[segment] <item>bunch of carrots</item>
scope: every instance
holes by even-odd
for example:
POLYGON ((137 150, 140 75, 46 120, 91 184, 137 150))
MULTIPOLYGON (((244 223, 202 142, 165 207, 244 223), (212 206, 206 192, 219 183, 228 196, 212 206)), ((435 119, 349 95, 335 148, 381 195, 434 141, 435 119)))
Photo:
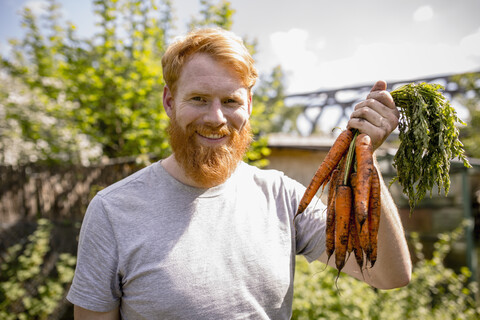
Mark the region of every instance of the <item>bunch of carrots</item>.
MULTIPOLYGON (((345 130, 338 137, 312 179, 299 205, 295 218, 305 210, 320 187, 329 184, 326 229, 326 249, 329 259, 335 252, 335 263, 339 273, 352 251, 361 270, 370 263, 370 268, 375 264, 377 257, 377 240, 381 208, 379 173, 373 163, 373 148, 369 136, 354 130, 345 130)), ((450 185, 449 172, 450 160, 456 157, 463 161, 465 167, 471 167, 465 155, 455 123, 466 124, 457 117, 455 110, 442 93, 443 86, 421 82, 417 84, 412 83, 399 87, 390 93, 400 111, 399 128, 400 147, 394 158, 393 165, 397 170, 397 175, 392 182, 397 180, 409 200, 411 211, 417 202, 421 200, 436 185, 447 193, 450 185)))
POLYGON ((304 211, 320 187, 329 184, 328 194, 326 230, 326 251, 329 259, 335 252, 335 263, 339 273, 344 266, 352 251, 361 270, 370 262, 370 267, 374 266, 377 255, 377 239, 381 206, 379 175, 374 165, 373 156, 373 149, 370 137, 355 130, 345 130, 338 137, 318 169, 302 198, 295 217, 304 211))

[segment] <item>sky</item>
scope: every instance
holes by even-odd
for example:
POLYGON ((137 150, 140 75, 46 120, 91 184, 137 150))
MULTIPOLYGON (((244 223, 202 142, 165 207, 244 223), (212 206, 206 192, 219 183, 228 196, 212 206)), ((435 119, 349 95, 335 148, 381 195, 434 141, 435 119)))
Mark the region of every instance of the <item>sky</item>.
MULTIPOLYGON (((400 1, 378 0, 346 0, 340 1, 304 0, 231 0, 232 7, 236 10, 232 30, 240 36, 249 39, 256 39, 258 43, 256 58, 258 70, 265 75, 275 66, 280 64, 286 73, 287 93, 298 93, 372 83, 379 79, 388 81, 403 80, 480 70, 480 0, 404 0, 400 1)), ((42 10, 44 0, 0 0, 0 53, 8 53, 8 39, 21 37, 21 19, 18 13, 24 5, 29 5, 36 13, 42 10)), ((90 36, 95 30, 95 22, 91 0, 59 0, 65 20, 73 21, 80 36, 90 36)), ((200 6, 198 0, 172 0, 178 35, 185 31, 188 21, 197 14, 200 6)))

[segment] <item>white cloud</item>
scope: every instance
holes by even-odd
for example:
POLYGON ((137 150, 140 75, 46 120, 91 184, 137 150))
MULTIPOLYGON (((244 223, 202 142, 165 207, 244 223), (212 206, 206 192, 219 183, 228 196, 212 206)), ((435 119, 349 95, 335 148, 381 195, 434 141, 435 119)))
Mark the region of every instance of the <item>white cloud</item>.
POLYGON ((480 59, 480 27, 476 32, 476 33, 471 34, 461 39, 460 44, 460 46, 464 52, 468 55, 475 56, 480 59))
POLYGON ((429 6, 421 6, 414 12, 413 17, 414 21, 420 22, 427 21, 432 19, 434 14, 433 9, 429 6))
POLYGON ((327 43, 325 39, 322 39, 320 40, 316 43, 315 47, 317 50, 321 50, 326 48, 327 43))
POLYGON ((326 49, 326 42, 312 43, 307 31, 300 29, 292 29, 287 32, 275 32, 270 37, 270 42, 275 58, 282 67, 286 73, 287 91, 291 93, 306 92, 326 88, 335 88, 367 83, 372 83, 381 78, 388 81, 413 79, 419 77, 476 70, 480 65, 479 57, 480 49, 480 29, 475 33, 463 38, 459 45, 419 43, 381 43, 359 44, 349 57, 333 60, 321 60, 315 50, 326 49))
POLYGON ((307 31, 293 28, 287 32, 275 32, 270 37, 270 42, 274 52, 283 68, 288 71, 291 70, 301 70, 307 68, 313 64, 317 64, 318 59, 314 52, 310 51, 307 47, 307 41, 309 36, 307 31))
POLYGON ((0 41, 0 55, 4 57, 7 57, 10 51, 10 48, 9 44, 5 41, 0 41))
MULTIPOLYGON (((326 88, 336 88, 352 85, 372 83, 377 80, 382 79, 389 81, 398 80, 407 80, 425 76, 454 73, 476 70, 480 67, 478 44, 475 40, 480 36, 480 32, 464 38, 461 46, 457 45, 405 43, 400 44, 378 43, 366 44, 358 46, 351 56, 346 58, 328 61, 318 61, 312 59, 310 65, 295 69, 290 69, 288 74, 288 92, 292 93, 305 92, 326 88), (471 56, 476 52, 477 56, 471 56)), ((303 53, 305 48, 295 48, 303 53)))
POLYGON ((35 16, 37 16, 45 13, 48 5, 47 1, 43 0, 31 0, 27 2, 26 2, 24 6, 30 8, 30 9, 35 16))

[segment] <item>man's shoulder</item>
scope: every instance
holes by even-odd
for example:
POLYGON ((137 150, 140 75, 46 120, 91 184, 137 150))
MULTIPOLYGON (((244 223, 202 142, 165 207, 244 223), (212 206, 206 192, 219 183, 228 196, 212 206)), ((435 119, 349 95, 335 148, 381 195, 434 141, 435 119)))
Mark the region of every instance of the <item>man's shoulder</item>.
POLYGON ((115 195, 117 194, 137 192, 142 190, 147 186, 152 184, 155 181, 159 181, 156 178, 156 173, 155 166, 160 164, 157 162, 139 170, 99 191, 98 195, 99 195, 103 198, 115 195))
POLYGON ((285 176, 285 174, 281 171, 275 169, 265 168, 260 168, 252 165, 245 162, 242 162, 239 168, 240 175, 241 174, 247 174, 260 177, 269 178, 281 178, 285 176))
POLYGON ((240 170, 240 177, 250 176, 258 184, 274 185, 281 186, 294 184, 298 183, 296 181, 290 178, 283 172, 275 169, 269 168, 260 168, 250 165, 246 163, 242 163, 240 170))

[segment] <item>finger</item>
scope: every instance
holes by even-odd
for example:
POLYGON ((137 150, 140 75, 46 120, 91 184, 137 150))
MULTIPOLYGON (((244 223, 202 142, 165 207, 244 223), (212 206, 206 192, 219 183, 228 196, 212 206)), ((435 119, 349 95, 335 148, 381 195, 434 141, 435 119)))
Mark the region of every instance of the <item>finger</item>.
POLYGON ((347 124, 347 128, 352 129, 357 129, 359 132, 364 133, 370 136, 372 143, 374 151, 383 143, 391 131, 385 126, 379 126, 381 127, 375 125, 363 118, 351 118, 347 124))
POLYGON ((380 113, 374 108, 368 106, 364 106, 353 111, 351 115, 352 120, 353 119, 361 119, 365 120, 373 125, 377 127, 386 126, 389 122, 387 117, 390 117, 389 113, 384 116, 380 113))
POLYGON ((381 91, 386 90, 387 86, 386 82, 384 80, 380 80, 375 83, 370 92, 381 91))
POLYGON ((356 105, 347 126, 350 128, 358 129, 360 132, 368 134, 371 137, 374 149, 378 148, 392 131, 397 127, 399 119, 399 111, 395 108, 391 109, 384 104, 374 99, 369 99, 356 105))
POLYGON ((390 109, 396 109, 396 106, 392 96, 391 95, 388 91, 383 90, 381 91, 376 91, 369 93, 366 99, 367 100, 371 100, 369 99, 375 100, 379 102, 384 105, 390 109))
MULTIPOLYGON (((358 117, 362 118, 369 114, 373 111, 378 114, 378 117, 382 117, 392 121, 399 118, 400 114, 398 110, 395 106, 395 104, 390 94, 386 95, 384 94, 380 94, 382 92, 377 92, 381 96, 377 96, 377 99, 370 98, 355 105, 354 110, 352 114, 353 117, 358 117)), ((375 123, 375 119, 371 118, 375 123)))

